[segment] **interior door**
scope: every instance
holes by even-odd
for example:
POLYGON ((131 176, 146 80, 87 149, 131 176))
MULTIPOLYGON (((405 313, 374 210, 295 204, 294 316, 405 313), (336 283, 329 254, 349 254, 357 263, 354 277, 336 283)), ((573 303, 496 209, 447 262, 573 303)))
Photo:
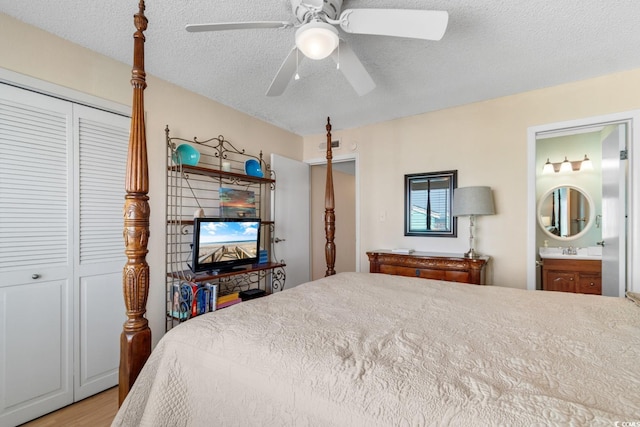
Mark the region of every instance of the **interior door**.
POLYGON ((272 216, 274 223, 274 258, 286 262, 286 276, 285 289, 310 281, 310 168, 308 164, 272 153, 271 158, 271 168, 276 172, 276 187, 271 196, 272 216))
POLYGON ((72 107, 70 103, 0 83, 0 144, 3 148, 0 172, 0 361, 0 425, 16 425, 71 403, 73 399, 72 365, 73 361, 72 345, 73 341, 72 289, 73 267, 70 255, 73 240, 73 201, 72 159, 72 107))
POLYGON ((0 143, 5 149, 0 166, 0 425, 17 425, 113 386, 118 382, 119 340, 125 309, 121 294, 122 268, 126 260, 122 244, 122 222, 123 190, 130 118, 6 85, 0 83, 0 143))
POLYGON ((124 253, 122 235, 122 214, 125 173, 131 118, 83 106, 74 105, 74 134, 77 161, 76 188, 75 196, 77 208, 74 237, 75 270, 74 279, 74 327, 75 331, 74 360, 74 399, 78 401, 117 384, 120 351, 119 342, 126 311, 122 295, 122 267, 127 262, 124 253))
POLYGON ((620 152, 626 150, 626 124, 614 124, 604 129, 603 133, 610 132, 602 141, 602 233, 603 243, 602 274, 602 294, 608 296, 623 296, 626 288, 626 172, 627 162, 621 160, 620 152))

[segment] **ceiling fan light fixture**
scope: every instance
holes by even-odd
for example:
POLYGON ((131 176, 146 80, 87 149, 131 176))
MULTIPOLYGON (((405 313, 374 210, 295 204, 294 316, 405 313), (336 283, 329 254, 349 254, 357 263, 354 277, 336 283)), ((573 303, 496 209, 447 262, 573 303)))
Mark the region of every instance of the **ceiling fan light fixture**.
POLYGON ((331 25, 327 23, 319 21, 312 21, 300 27, 296 32, 296 45, 301 52, 308 58, 318 60, 326 58, 335 50, 339 43, 338 31, 331 25))

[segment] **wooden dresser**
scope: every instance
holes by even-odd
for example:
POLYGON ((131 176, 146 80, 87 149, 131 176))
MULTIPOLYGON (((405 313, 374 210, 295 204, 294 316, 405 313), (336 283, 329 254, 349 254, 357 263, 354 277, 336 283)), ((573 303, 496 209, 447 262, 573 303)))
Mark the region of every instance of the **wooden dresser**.
POLYGON ((370 264, 370 272, 423 278, 467 283, 481 285, 485 285, 485 268, 490 258, 486 256, 474 259, 465 258, 459 255, 443 253, 415 252, 408 254, 395 253, 389 250, 378 250, 367 252, 370 264))

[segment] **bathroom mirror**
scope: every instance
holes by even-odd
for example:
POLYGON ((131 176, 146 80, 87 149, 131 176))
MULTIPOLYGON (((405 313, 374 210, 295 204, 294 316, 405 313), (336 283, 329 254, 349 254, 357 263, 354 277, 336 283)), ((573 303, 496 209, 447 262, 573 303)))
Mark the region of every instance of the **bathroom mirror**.
POLYGON ((551 188, 543 195, 538 202, 538 210, 537 215, 538 223, 542 230, 549 236, 556 239, 565 240, 571 240, 576 239, 585 234, 593 224, 595 215, 595 210, 593 201, 589 194, 581 188, 569 185, 562 185, 551 188))

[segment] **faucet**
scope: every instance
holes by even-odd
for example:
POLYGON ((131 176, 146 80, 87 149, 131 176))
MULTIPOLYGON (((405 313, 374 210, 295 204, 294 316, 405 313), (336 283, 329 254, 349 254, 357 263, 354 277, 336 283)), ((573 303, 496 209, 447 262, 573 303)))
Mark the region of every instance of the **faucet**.
POLYGON ((571 246, 570 246, 567 248, 563 249, 562 254, 565 255, 577 255, 577 249, 571 246))

